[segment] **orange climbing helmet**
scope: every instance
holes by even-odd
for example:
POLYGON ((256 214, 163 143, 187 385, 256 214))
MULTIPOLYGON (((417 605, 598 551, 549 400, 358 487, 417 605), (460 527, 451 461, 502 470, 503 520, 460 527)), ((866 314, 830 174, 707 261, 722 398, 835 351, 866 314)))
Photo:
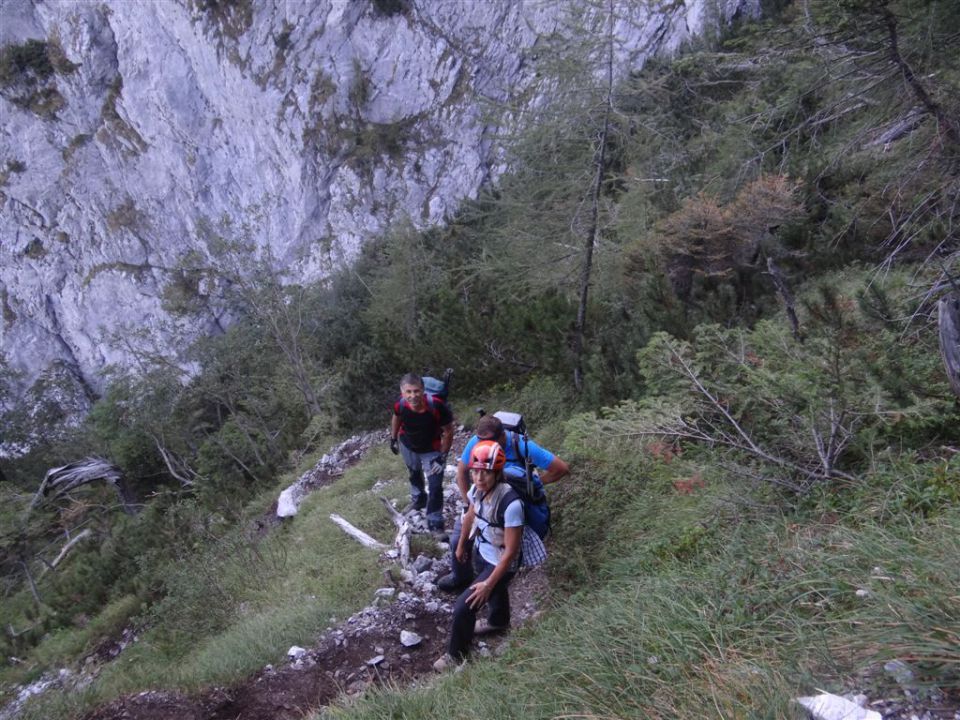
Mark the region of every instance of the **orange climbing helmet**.
POLYGON ((469 469, 475 469, 501 471, 504 467, 506 462, 506 458, 504 450, 496 441, 487 440, 477 442, 472 451, 470 456, 469 469))

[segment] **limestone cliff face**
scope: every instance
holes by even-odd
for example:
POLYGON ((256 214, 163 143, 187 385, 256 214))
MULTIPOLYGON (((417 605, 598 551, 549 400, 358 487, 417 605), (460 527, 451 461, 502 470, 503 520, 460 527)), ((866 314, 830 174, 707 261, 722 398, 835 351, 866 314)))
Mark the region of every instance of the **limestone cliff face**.
MULTIPOLYGON (((6 361, 32 382, 50 367, 67 368, 87 387, 99 391, 103 366, 132 363, 131 348, 151 348, 173 356, 185 337, 216 329, 223 320, 215 311, 187 320, 168 312, 171 287, 183 278, 179 265, 189 252, 199 262, 216 263, 211 237, 234 233, 253 241, 298 281, 314 279, 355 257, 363 242, 406 216, 418 227, 441 222, 502 168, 481 112, 482 98, 536 97, 536 42, 553 31, 575 0, 219 0, 0 0, 0 44, 4 51, 0 85, 0 297, 3 311, 2 348, 6 361)), ((739 13, 756 13, 759 0, 693 0, 664 4, 617 0, 621 68, 637 67, 653 53, 673 51, 692 36, 739 13)))

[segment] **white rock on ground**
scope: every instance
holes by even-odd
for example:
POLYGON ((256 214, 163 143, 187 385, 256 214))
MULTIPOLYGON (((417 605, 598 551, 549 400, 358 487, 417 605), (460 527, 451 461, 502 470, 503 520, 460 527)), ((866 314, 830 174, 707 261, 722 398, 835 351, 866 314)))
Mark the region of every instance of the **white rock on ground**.
POLYGON ((796 702, 808 710, 815 720, 882 720, 880 713, 862 707, 840 696, 828 693, 811 696, 797 698, 796 702))

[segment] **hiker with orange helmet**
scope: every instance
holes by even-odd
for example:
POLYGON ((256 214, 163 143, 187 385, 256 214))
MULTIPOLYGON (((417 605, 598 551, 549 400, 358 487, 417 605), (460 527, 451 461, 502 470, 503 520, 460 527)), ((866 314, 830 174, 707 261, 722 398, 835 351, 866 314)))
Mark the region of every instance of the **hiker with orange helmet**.
MULTIPOLYGON (((565 461, 527 437, 505 429, 500 419, 495 415, 484 415, 477 423, 474 436, 469 440, 457 464, 456 482, 464 502, 468 504, 467 497, 469 485, 468 469, 471 453, 478 443, 485 441, 495 441, 504 451, 507 474, 514 470, 523 471, 526 459, 537 469, 541 486, 554 483, 568 475, 570 468, 565 461)), ((473 571, 470 562, 460 562, 455 552, 455 544, 463 519, 457 518, 451 536, 450 572, 439 579, 438 586, 442 591, 458 593, 471 582, 473 571)))
POLYGON ((451 634, 447 653, 433 664, 439 672, 467 657, 474 634, 477 614, 486 604, 488 609, 486 626, 489 630, 504 629, 509 626, 510 614, 508 587, 518 568, 524 523, 524 512, 520 498, 510 485, 503 481, 503 469, 506 463, 506 451, 495 441, 480 441, 472 448, 468 468, 473 485, 468 492, 469 507, 462 521, 460 537, 456 539, 456 556, 459 562, 468 562, 472 554, 477 574, 473 583, 459 595, 454 607, 451 634))

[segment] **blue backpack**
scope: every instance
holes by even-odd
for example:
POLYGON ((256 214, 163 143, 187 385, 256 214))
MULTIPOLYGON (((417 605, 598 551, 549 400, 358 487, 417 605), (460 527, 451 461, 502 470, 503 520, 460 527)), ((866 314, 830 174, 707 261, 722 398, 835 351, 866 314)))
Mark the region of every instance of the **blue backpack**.
POLYGON ((504 468, 504 479, 516 493, 523 505, 525 522, 541 539, 545 539, 550 529, 550 511, 543 485, 538 476, 533 474, 528 483, 528 475, 524 468, 509 465, 504 468))
POLYGON ((450 384, 453 373, 453 368, 447 368, 440 379, 430 376, 422 376, 425 395, 438 397, 445 402, 448 399, 450 384))
MULTIPOLYGON (((525 523, 543 540, 549 534, 551 514, 543 484, 525 451, 521 451, 520 438, 527 442, 527 432, 524 419, 521 414, 507 411, 498 411, 493 415, 500 420, 504 429, 511 432, 515 457, 523 459, 524 463, 522 467, 515 465, 507 465, 504 469, 504 479, 512 488, 523 503, 525 523)), ((503 519, 502 514, 497 520, 502 528, 503 519)), ((481 417, 486 413, 481 409, 477 409, 481 417)))

